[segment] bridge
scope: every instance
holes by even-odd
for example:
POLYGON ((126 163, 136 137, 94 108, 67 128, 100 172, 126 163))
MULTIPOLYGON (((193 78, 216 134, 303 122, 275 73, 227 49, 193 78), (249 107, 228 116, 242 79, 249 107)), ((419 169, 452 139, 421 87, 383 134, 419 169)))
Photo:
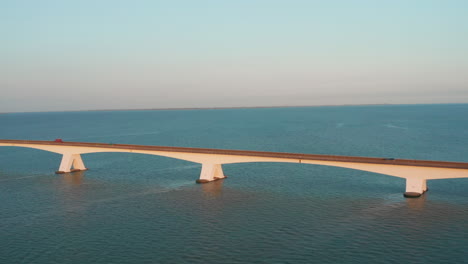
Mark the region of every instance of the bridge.
POLYGON ((200 176, 196 183, 205 183, 226 178, 223 172, 222 165, 235 163, 258 162, 275 162, 298 163, 332 166, 372 172, 406 179, 406 186, 405 197, 420 197, 427 189, 427 180, 457 178, 468 178, 468 163, 460 162, 433 161, 401 159, 345 156, 308 154, 254 151, 196 148, 138 145, 95 143, 50 141, 16 140, 0 140, 0 146, 21 147, 38 149, 61 154, 62 158, 57 174, 87 170, 80 155, 82 154, 104 152, 123 152, 147 154, 174 158, 202 164, 200 176))

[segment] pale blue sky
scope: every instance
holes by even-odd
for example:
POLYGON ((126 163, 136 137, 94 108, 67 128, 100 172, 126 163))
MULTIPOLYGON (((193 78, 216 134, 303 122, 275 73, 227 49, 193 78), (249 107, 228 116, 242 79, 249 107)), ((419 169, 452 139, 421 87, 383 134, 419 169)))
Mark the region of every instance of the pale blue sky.
POLYGON ((203 0, 132 1, 104 0, 0 0, 0 112, 76 110, 92 109, 248 106, 395 103, 468 103, 468 1, 462 0, 315 0, 237 0, 233 1, 203 0))

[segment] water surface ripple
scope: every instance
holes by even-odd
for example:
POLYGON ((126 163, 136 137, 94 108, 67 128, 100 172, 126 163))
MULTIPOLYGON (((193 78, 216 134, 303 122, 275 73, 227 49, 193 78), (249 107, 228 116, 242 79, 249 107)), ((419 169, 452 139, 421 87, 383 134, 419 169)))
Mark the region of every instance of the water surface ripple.
MULTIPOLYGON (((86 154, 83 158, 90 171, 71 174, 55 175, 60 159, 59 155, 42 151, 9 147, 0 147, 0 263, 365 263, 465 263, 468 250, 468 179, 433 180, 428 183, 430 191, 420 199, 405 199, 402 195, 405 183, 403 179, 347 169, 301 164, 263 163, 230 164, 223 166, 228 179, 203 185, 193 183, 200 171, 200 165, 168 158, 138 154, 118 153, 86 154)), ((459 161, 468 162, 468 105, 422 105, 418 106, 383 106, 167 111, 80 112, 74 113, 29 113, 0 115, 0 138, 49 140, 60 137, 65 140, 196 147, 210 147, 254 150, 459 161)))

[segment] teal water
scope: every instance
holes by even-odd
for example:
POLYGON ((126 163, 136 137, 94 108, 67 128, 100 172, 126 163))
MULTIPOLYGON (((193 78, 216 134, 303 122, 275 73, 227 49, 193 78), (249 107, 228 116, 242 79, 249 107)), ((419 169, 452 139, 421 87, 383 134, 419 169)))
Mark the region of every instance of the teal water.
MULTIPOLYGON (((430 191, 418 199, 403 199, 404 179, 354 170, 303 164, 261 163, 230 164, 223 167, 228 179, 204 185, 195 184, 201 165, 168 158, 138 154, 118 153, 87 154, 82 157, 89 171, 55 176, 60 160, 60 155, 38 150, 0 146, 0 263, 368 263, 466 263, 468 248, 468 179, 433 180, 428 182, 430 191)), ((248 109, 74 112, 52 113, 17 113, 0 115, 0 139, 64 140, 75 141, 178 146, 399 158, 457 161, 468 162, 468 104, 445 105, 357 106, 248 109)))

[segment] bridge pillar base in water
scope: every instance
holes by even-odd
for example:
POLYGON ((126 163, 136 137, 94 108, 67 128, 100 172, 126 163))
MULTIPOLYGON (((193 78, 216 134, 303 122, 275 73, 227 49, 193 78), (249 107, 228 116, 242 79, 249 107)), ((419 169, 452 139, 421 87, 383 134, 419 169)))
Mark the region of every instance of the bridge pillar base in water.
POLYGON ((68 172, 62 171, 55 171, 55 174, 61 174, 70 173, 83 171, 87 171, 88 169, 81 170, 79 169, 72 169, 68 172))
POLYGON ((200 178, 195 182, 198 183, 206 183, 227 178, 224 174, 223 172, 222 165, 220 164, 202 164, 202 169, 200 174, 200 178))
POLYGON ((57 174, 61 174, 71 172, 83 171, 88 170, 85 166, 82 159, 80 154, 70 154, 66 153, 68 154, 63 154, 60 166, 58 171, 54 172, 57 174))
POLYGON ((414 178, 407 178, 406 181, 406 192, 404 193, 404 197, 409 198, 415 198, 419 197, 423 194, 428 190, 427 185, 427 181, 426 179, 414 178))

